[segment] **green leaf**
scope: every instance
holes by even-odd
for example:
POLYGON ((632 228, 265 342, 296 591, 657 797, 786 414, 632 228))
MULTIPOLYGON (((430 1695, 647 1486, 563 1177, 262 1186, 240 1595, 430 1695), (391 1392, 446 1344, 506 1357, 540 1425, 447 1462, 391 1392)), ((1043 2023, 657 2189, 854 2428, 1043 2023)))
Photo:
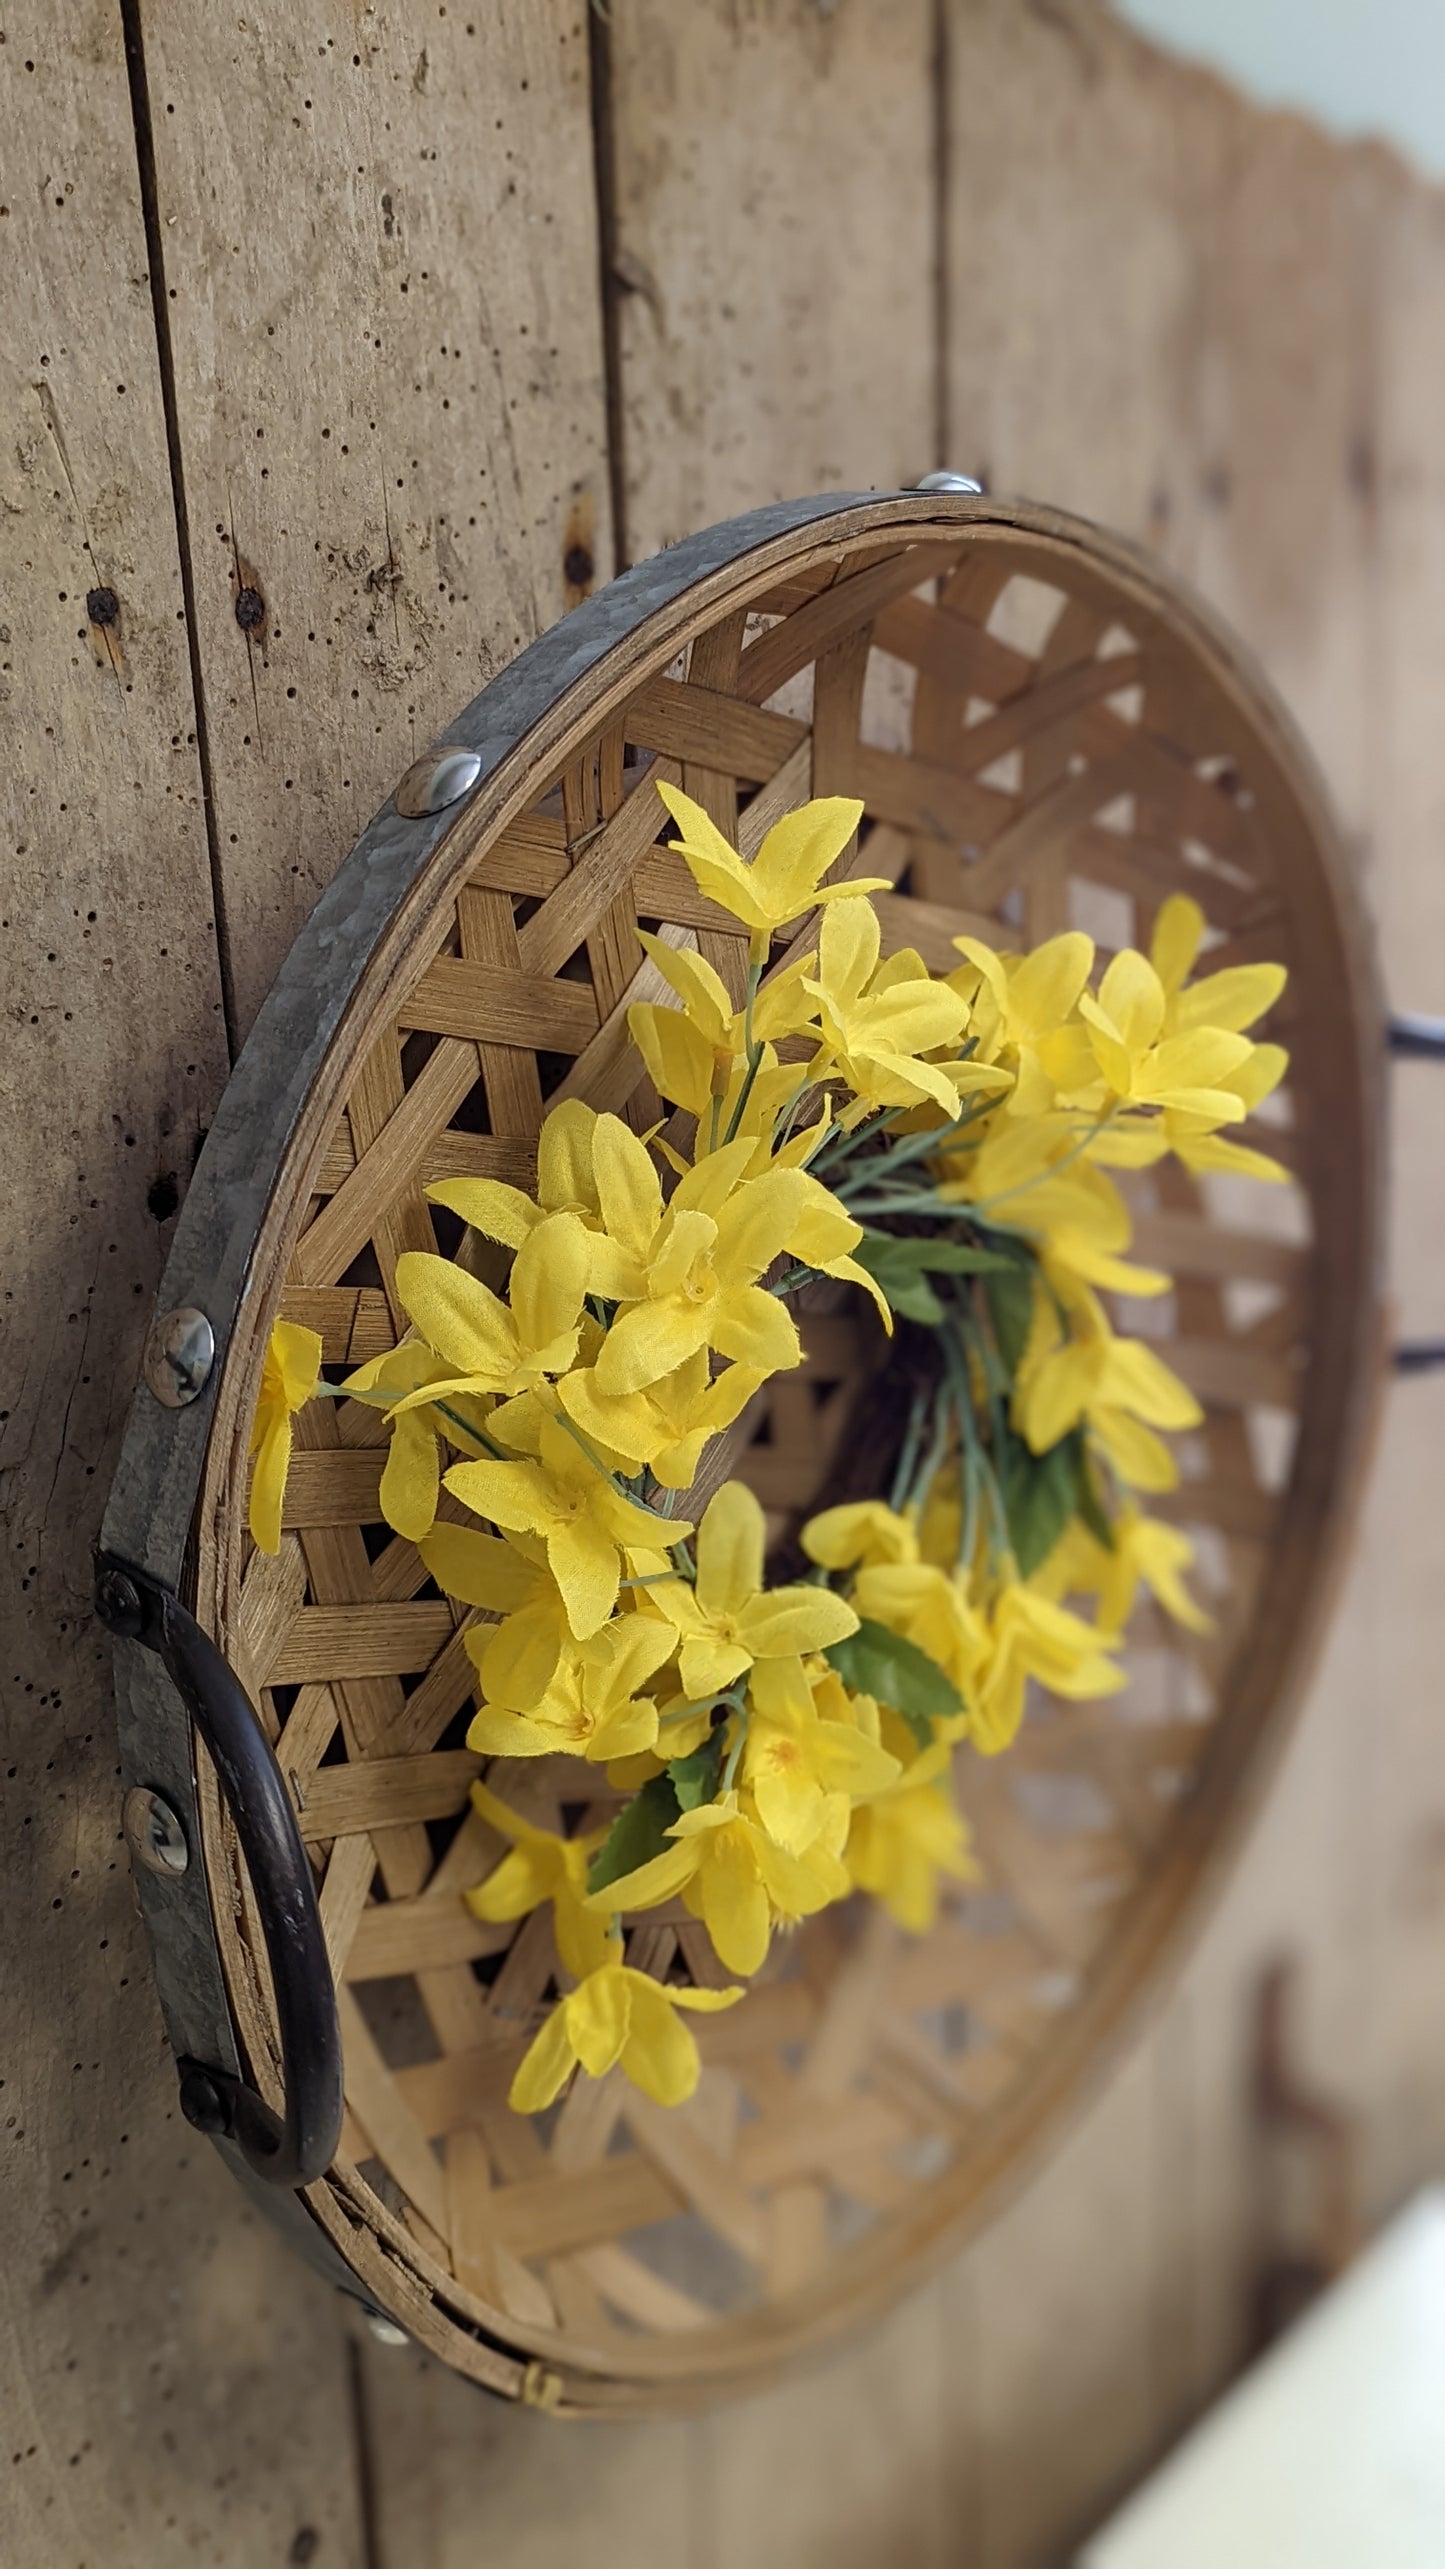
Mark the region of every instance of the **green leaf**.
POLYGON ((1075 1465, 1077 1489, 1077 1511, 1088 1531, 1103 1548, 1112 1552, 1116 1547, 1114 1527, 1102 1504, 1082 1430, 1076 1429, 1068 1441, 1075 1446, 1075 1465))
POLYGON ((1007 1433, 999 1473, 1011 1544, 1022 1576, 1027 1577, 1046 1560, 1079 1506, 1075 1437, 1067 1436, 1042 1456, 1034 1456, 1020 1438, 1007 1433))
POLYGON ((668 1771, 681 1811, 687 1811, 712 1801, 717 1793, 722 1762, 723 1732, 720 1728, 690 1754, 670 1762, 668 1771))
POLYGON ((963 1709, 963 1698, 937 1662, 920 1648, 876 1621, 864 1618, 855 1633, 828 1647, 823 1653, 847 1686, 889 1705, 900 1714, 923 1745, 931 1745, 933 1719, 954 1715, 963 1709))
POLYGON ((999 1356, 1010 1378, 1015 1374, 1027 1343, 1032 1320, 1034 1285, 1032 1268, 1010 1263, 1006 1272, 989 1274, 985 1280, 985 1292, 999 1356))
POLYGON ((928 1327, 940 1327, 946 1319, 945 1309, 924 1276, 920 1275, 909 1281, 901 1282, 891 1278, 876 1278, 891 1308, 895 1313, 928 1327))
POLYGON ((897 1235, 867 1229, 853 1254, 875 1276, 888 1272, 988 1273, 1013 1269, 1019 1261, 1003 1253, 960 1241, 897 1235))
POLYGON ((668 1844, 665 1831, 680 1817, 681 1806, 670 1772, 652 1778, 618 1814, 589 1868, 588 1891, 597 1891, 639 1868, 662 1852, 668 1844))

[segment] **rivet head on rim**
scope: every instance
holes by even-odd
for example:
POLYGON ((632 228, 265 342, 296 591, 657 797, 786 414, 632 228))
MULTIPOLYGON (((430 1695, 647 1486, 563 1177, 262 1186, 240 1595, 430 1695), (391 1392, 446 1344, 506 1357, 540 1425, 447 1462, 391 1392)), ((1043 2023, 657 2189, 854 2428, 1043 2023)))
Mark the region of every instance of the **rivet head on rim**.
POLYGON ((193 1402, 206 1386, 215 1358, 214 1332, 207 1316, 195 1307, 182 1307, 159 1316, 154 1324, 145 1351, 142 1370, 148 1388, 162 1405, 175 1410, 193 1402))
POLYGON ((978 479, 965 475, 943 470, 929 473, 910 487, 921 493, 948 493, 983 495, 985 486, 978 479))
POLYGON ((135 1787, 126 1794, 122 1808, 122 1827, 134 1860, 147 1871, 166 1878, 175 1878, 187 1871, 189 1852, 182 1825, 168 1803, 150 1788, 135 1787))
POLYGON ((482 760, 475 751, 456 746, 443 746, 428 752, 407 771, 393 797, 397 811, 405 817, 427 817, 460 800, 475 784, 482 773, 482 760))

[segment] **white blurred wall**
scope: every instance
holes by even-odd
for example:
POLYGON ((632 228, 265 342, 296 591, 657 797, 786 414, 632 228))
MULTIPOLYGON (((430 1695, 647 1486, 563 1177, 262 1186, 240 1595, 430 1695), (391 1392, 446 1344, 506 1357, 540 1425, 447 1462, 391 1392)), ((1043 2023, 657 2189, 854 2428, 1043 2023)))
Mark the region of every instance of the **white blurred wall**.
POLYGON ((1342 136, 1374 135, 1391 141, 1431 174, 1445 177, 1445 0, 1113 0, 1117 13, 1155 40, 1210 65, 1268 104, 1300 109, 1342 136))

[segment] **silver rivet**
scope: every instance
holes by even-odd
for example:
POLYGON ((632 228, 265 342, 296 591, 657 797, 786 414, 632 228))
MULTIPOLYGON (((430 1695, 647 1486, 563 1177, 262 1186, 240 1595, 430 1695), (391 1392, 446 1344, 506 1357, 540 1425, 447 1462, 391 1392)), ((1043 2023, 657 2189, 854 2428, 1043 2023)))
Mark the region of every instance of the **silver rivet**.
POLYGON ((368 2328, 376 2342, 389 2347, 404 2347, 410 2343, 408 2333, 395 2323, 378 2312, 368 2311, 365 2315, 368 2328))
POLYGON ((159 1795, 148 1788, 135 1787, 126 1794, 122 1811, 123 1831, 135 1861, 149 1871, 164 1877, 177 1877, 186 1871, 190 1856, 182 1826, 173 1810, 159 1795))
POLYGON ((928 474, 911 486, 915 491, 926 493, 950 493, 983 495, 984 487, 979 480, 965 475, 946 471, 936 471, 928 474))
POLYGON ((206 1386, 215 1358, 215 1336, 207 1316, 195 1307, 183 1307, 160 1316, 153 1325, 143 1360, 143 1377, 154 1396, 167 1408, 179 1408, 192 1403, 206 1386))
POLYGON ((407 817, 426 817, 458 801, 476 782, 482 771, 482 760, 476 752, 458 746, 445 746, 429 751, 406 772, 393 797, 397 811, 407 817))

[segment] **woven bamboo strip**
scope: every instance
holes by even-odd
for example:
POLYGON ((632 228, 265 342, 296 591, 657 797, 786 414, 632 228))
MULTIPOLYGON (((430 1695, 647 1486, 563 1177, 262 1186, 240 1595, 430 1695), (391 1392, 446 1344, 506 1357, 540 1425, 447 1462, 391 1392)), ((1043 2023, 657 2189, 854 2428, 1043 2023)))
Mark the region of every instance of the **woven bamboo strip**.
MULTIPOLYGON (((1306 1072, 1257 1139, 1299 1174, 1284 1228, 1219 1222, 1202 1190, 1170 1169, 1133 1179, 1136 1258, 1171 1270, 1177 1292, 1140 1321, 1207 1410, 1185 1443, 1186 1480, 1155 1512, 1209 1533, 1233 1581, 1207 1645, 1140 1618, 1128 1698, 1088 1707, 1037 1705, 1012 1761, 960 1764, 984 1884, 913 1941, 882 1917, 813 1920, 735 2011, 691 2020, 705 2066, 694 2102, 665 2115, 618 2078, 577 2084, 542 2125, 508 2113, 510 2077, 560 1985, 550 1914, 489 1928, 460 1902, 504 1850, 467 1804, 479 1760, 455 1745, 476 1678, 454 1612, 427 1599, 420 1554, 379 1526, 385 1424, 355 1403, 302 1423, 286 1503, 288 1555, 238 1583, 237 1641, 278 1698, 269 1708, 308 1844, 324 1852, 323 1915, 345 1986, 352 2144, 405 2198, 404 2224, 354 2175, 345 2200, 371 2244, 440 2296, 417 2333, 452 2351, 445 2293, 472 2295, 524 2345, 578 2344, 577 2382, 671 2384, 745 2363, 827 2298, 927 2218, 927 2188, 963 2188, 1089 2012, 1157 1887, 1173 1878, 1179 1798, 1213 1794, 1251 1618, 1293 1519, 1294 1496, 1262 1486, 1252 1437, 1262 1411, 1308 1418, 1327 1277, 1315 1247, 1330 1182, 1306 1072), (718 2262, 659 2271, 673 2224, 718 2262), (749 2335, 748 2308, 766 2302, 768 2336, 749 2335)), ((312 1155, 314 1206, 286 1278, 285 1311, 320 1331, 329 1369, 384 1351, 405 1318, 387 1298, 397 1254, 431 1239, 424 1186, 451 1173, 529 1185, 545 1106, 570 1095, 649 1125, 660 1113, 628 1039, 628 1007, 671 995, 634 940, 638 921, 703 954, 740 997, 745 941, 672 852, 656 783, 680 780, 747 853, 810 791, 857 794, 865 806, 855 863, 896 887, 878 900, 883 944, 951 970, 959 933, 1015 947, 1086 919, 1102 949, 1144 940, 1168 892, 1191 891, 1210 920, 1210 959, 1320 953, 1315 872, 1258 786, 1269 764, 1217 678, 1196 686, 1188 647, 1126 572, 1026 533, 976 540, 955 526, 902 542, 874 531, 713 607, 690 633, 611 683, 594 725, 541 759, 503 827, 477 832, 370 1025, 365 1056, 312 1155), (911 742, 867 716, 912 692, 911 742)), ((802 1316, 808 1363, 765 1388, 737 1442, 717 1444, 695 1494, 741 1469, 781 1537, 824 1492, 882 1352, 873 1324, 842 1294, 802 1316)), ((598 1825, 617 1804, 604 1777, 548 1758, 494 1776, 515 1811, 549 1829, 598 1825)), ((726 1984, 704 1930, 677 1904, 626 1926, 633 1965, 726 1984)), ((774 965, 816 945, 816 912, 774 945, 774 965)))

